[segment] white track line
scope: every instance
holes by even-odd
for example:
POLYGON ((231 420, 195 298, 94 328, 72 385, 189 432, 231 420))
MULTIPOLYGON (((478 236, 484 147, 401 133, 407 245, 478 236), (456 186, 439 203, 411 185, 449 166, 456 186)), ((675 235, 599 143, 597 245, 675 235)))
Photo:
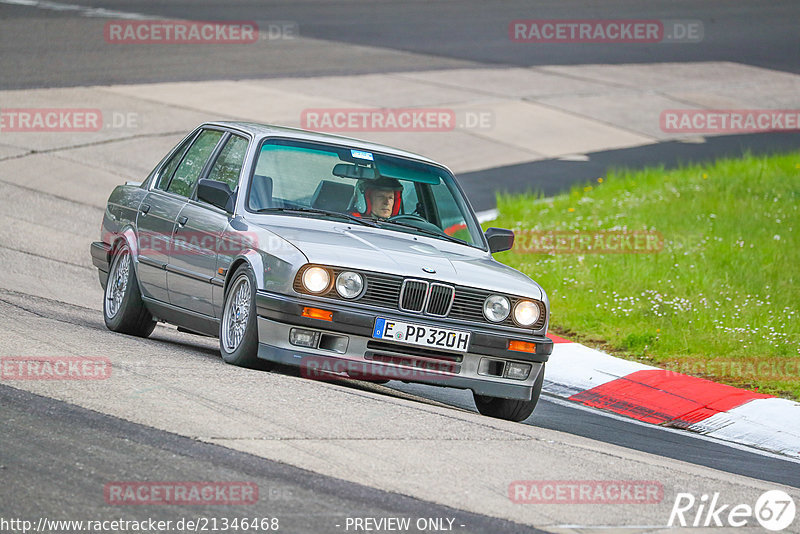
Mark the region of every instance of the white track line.
POLYGON ((0 0, 0 4, 23 6, 60 12, 75 12, 81 16, 88 17, 126 19, 150 19, 155 17, 153 17, 142 14, 96 8, 86 6, 57 2, 46 0, 0 0))
POLYGON ((479 223, 482 223, 494 220, 498 217, 499 213, 497 209, 491 209, 483 211, 480 212, 476 212, 476 216, 479 223))

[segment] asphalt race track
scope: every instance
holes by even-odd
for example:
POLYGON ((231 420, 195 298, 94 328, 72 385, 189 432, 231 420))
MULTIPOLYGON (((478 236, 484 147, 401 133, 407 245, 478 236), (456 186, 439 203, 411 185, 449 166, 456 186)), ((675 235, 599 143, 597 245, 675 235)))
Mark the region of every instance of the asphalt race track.
MULTIPOLYGON (((135 424, 0 385, 0 413, 4 422, 2 470, 24 471, 30 475, 25 480, 6 480, 4 492, 15 497, 4 501, 4 509, 22 517, 58 517, 62 510, 80 510, 80 518, 101 517, 106 513, 102 490, 109 477, 119 480, 132 477, 148 479, 193 480, 200 478, 218 480, 247 480, 258 484, 262 500, 254 509, 231 506, 201 506, 155 507, 147 516, 157 521, 173 520, 177 517, 249 517, 280 518, 280 529, 297 532, 325 532, 345 523, 346 516, 439 517, 452 519, 455 525, 465 525, 464 531, 509 533, 542 531, 508 521, 473 514, 319 475, 280 463, 135 424), (46 496, 42 495, 42 488, 48 488, 46 496)), ((134 510, 118 516, 131 520, 142 519, 134 510)))
MULTIPOLYGON (((111 333, 103 324, 102 293, 89 257, 89 243, 98 237, 104 202, 113 184, 97 183, 65 171, 82 156, 119 183, 128 176, 113 165, 150 169, 160 155, 149 148, 138 153, 136 143, 156 140, 166 151, 185 130, 181 124, 165 133, 132 136, 128 154, 116 154, 103 139, 56 150, 45 133, 39 150, 7 144, 0 132, 0 356, 90 356, 111 358, 114 373, 108 381, 0 381, 0 533, 5 519, 116 519, 279 518, 281 532, 354 532, 352 518, 437 518, 457 532, 664 532, 677 494, 720 494, 727 504, 752 503, 766 490, 785 489, 800 503, 800 462, 676 430, 645 425, 544 395, 533 415, 522 425, 481 417, 466 392, 392 382, 385 386, 355 382, 313 382, 286 368, 267 373, 224 365, 215 340, 183 333, 160 324, 148 340, 111 333), (107 503, 103 487, 118 481, 245 481, 259 486, 259 501, 249 506, 121 506, 107 503), (508 489, 514 480, 655 481, 663 487, 663 498, 652 504, 531 505, 511 502, 508 489)), ((0 89, 19 99, 28 90, 171 82, 403 72, 448 69, 558 65, 725 61, 791 73, 800 73, 799 3, 795 2, 605 2, 509 2, 289 1, 177 2, 0 0, 0 89), (86 38, 85 24, 96 24, 94 10, 207 20, 290 21, 303 38, 270 51, 245 46, 111 48, 86 38), (486 28, 507 27, 509 20, 531 18, 613 18, 702 19, 708 39, 703 46, 546 46, 535 54, 486 28)), ((476 210, 492 209, 495 191, 540 189, 550 195, 618 164, 676 164, 750 151, 765 152, 799 146, 796 133, 722 136, 703 144, 663 143, 595 152, 579 162, 554 158, 463 173, 461 180, 476 210), (534 174, 534 182, 514 178, 534 174)), ((741 532, 763 532, 753 518, 741 532)), ((59 103, 40 100, 35 105, 57 107, 59 103)))
POLYGON ((503 65, 515 66, 710 61, 730 61, 798 73, 797 2, 785 0, 764 3, 715 1, 700 3, 690 1, 602 2, 552 0, 535 4, 520 0, 491 4, 479 0, 427 2, 323 2, 304 0, 267 3, 253 0, 231 2, 73 1, 63 3, 159 17, 190 18, 196 20, 254 20, 262 24, 287 20, 298 24, 300 36, 329 42, 382 48, 368 55, 337 46, 295 46, 271 50, 269 54, 239 45, 215 50, 183 48, 179 54, 166 54, 159 48, 108 51, 104 44, 91 41, 77 21, 58 25, 56 20, 75 16, 73 10, 36 11, 10 0, 3 7, 3 19, 15 22, 0 35, 2 88, 69 86, 110 83, 241 78, 290 75, 303 76, 336 73, 352 74, 474 65, 494 66, 503 65), (507 39, 508 22, 517 19, 575 19, 578 12, 584 18, 702 20, 706 36, 701 47, 677 44, 667 47, 654 44, 633 47, 577 45, 573 46, 545 45, 534 52, 507 39), (405 55, 403 51, 423 55, 424 61, 405 55))

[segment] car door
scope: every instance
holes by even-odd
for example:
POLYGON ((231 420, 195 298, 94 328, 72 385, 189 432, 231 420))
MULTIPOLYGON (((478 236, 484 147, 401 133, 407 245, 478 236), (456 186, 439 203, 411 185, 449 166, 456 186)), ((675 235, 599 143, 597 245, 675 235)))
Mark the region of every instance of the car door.
POLYGON ((137 273, 139 285, 144 296, 168 303, 169 299, 166 276, 166 266, 169 260, 169 253, 175 222, 181 209, 186 202, 186 198, 167 192, 167 188, 176 169, 181 162, 188 148, 197 135, 186 139, 161 166, 153 180, 153 185, 139 206, 136 222, 138 255, 137 273))
MULTIPOLYGON (((170 268, 167 273, 171 304, 208 316, 219 317, 219 310, 214 308, 213 287, 217 266, 217 258, 221 248, 220 244, 222 236, 229 222, 229 214, 222 210, 204 202, 196 200, 196 191, 180 212, 173 237, 173 245, 170 258, 170 268)), ((228 134, 224 139, 212 157, 213 162, 200 177, 225 183, 234 191, 237 187, 248 144, 248 139, 234 134, 228 134)))

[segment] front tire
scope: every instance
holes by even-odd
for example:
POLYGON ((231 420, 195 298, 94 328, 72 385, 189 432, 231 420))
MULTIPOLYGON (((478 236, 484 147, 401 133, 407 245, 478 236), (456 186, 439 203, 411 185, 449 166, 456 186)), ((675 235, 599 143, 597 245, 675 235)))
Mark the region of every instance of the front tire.
POLYGON ((229 284, 226 289, 219 335, 220 349, 223 360, 227 363, 238 366, 265 370, 272 367, 268 362, 257 357, 258 349, 258 338, 257 317, 255 305, 256 285, 255 277, 249 264, 242 264, 234 273, 229 284))
POLYGON ((133 266, 130 249, 127 243, 122 243, 114 251, 104 296, 103 310, 105 323, 108 329, 117 332, 147 338, 156 326, 156 321, 145 306, 142 300, 139 286, 133 266))
POLYGON ((544 364, 542 367, 536 380, 533 386, 532 397, 530 401, 511 399, 507 399, 481 395, 473 393, 474 402, 479 412, 483 415, 506 420, 518 422, 526 420, 533 412, 538 402, 542 388, 544 376, 544 364))

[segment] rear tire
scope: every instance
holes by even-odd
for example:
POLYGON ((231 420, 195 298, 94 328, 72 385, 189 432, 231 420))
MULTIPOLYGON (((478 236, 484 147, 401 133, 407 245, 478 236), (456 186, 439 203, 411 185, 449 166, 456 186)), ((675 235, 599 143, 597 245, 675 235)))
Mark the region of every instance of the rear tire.
POLYGON ((530 401, 511 399, 507 399, 481 395, 473 393, 474 402, 479 412, 483 415, 506 420, 518 422, 526 420, 533 412, 538 402, 540 396, 543 383, 545 369, 543 365, 533 386, 532 397, 530 401))
POLYGON ((258 348, 258 338, 257 317, 255 304, 256 288, 255 277, 249 265, 245 263, 236 269, 226 289, 219 334, 220 350, 223 359, 226 363, 243 367, 266 370, 274 367, 270 362, 257 358, 258 348))
POLYGON ((128 245, 124 242, 114 249, 108 279, 104 295, 103 311, 105 323, 108 329, 117 332, 140 337, 149 337, 156 325, 156 321, 147 309, 142 301, 141 294, 128 245))

